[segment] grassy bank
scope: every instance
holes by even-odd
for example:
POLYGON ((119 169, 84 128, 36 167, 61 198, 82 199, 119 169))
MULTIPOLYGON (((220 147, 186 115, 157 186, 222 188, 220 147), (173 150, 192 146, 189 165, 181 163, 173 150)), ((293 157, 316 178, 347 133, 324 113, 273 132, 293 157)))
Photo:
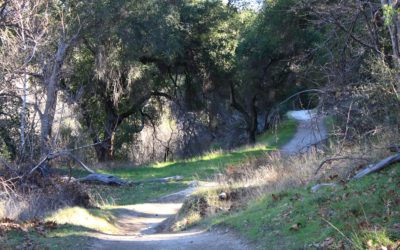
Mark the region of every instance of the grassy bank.
POLYGON ((266 249, 329 248, 340 248, 344 246, 350 246, 357 249, 382 249, 391 245, 393 250, 395 245, 399 244, 400 236, 400 165, 398 164, 379 173, 373 174, 357 181, 352 181, 344 185, 339 185, 335 187, 325 187, 315 193, 311 192, 309 187, 292 189, 264 197, 256 201, 243 211, 215 218, 211 220, 212 225, 220 224, 227 225, 234 228, 266 249))
POLYGON ((307 154, 289 157, 281 157, 273 154, 241 165, 236 171, 226 172, 220 179, 217 187, 200 190, 187 201, 171 225, 171 229, 177 231, 200 225, 208 228, 216 226, 230 227, 239 232, 261 249, 397 249, 400 245, 400 164, 391 166, 377 173, 371 174, 359 180, 350 180, 355 173, 369 164, 377 162, 391 154, 387 149, 387 145, 396 145, 398 136, 393 133, 384 133, 371 139, 370 143, 354 143, 345 147, 341 144, 330 143, 324 152, 312 151, 307 154), (326 186, 314 193, 310 189, 314 184, 321 183, 337 183, 336 186, 326 186), (315 172, 321 162, 333 157, 340 158, 329 162, 316 174, 315 172), (339 156, 350 156, 343 159, 339 156))

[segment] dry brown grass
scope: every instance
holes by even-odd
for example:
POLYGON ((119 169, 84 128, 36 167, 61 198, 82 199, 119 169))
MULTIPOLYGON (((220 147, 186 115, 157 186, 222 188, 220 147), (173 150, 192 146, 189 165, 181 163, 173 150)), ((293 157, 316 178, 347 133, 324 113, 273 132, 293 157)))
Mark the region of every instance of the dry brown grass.
POLYGON ((54 211, 60 208, 68 206, 81 206, 85 207, 90 206, 90 199, 88 195, 81 185, 74 183, 67 183, 61 180, 53 179, 50 185, 40 187, 32 184, 28 184, 14 185, 14 188, 6 193, 3 188, 3 194, 0 198, 0 218, 6 218, 24 221, 36 218, 42 218, 54 211))

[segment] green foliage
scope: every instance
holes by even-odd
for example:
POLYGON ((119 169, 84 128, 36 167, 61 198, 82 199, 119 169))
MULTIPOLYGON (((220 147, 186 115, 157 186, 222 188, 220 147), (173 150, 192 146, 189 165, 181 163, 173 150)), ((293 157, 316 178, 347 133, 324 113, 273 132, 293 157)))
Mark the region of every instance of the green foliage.
POLYGON ((398 14, 398 10, 397 12, 393 7, 393 6, 386 4, 384 4, 382 10, 383 8, 383 13, 385 20, 385 25, 390 26, 388 25, 392 25, 394 16, 398 14))

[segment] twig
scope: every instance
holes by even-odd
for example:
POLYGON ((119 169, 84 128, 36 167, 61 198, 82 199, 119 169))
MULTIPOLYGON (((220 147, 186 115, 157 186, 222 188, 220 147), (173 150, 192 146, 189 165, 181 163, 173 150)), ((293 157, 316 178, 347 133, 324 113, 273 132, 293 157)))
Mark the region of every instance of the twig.
POLYGON ((35 170, 36 172, 36 168, 37 170, 45 161, 49 159, 49 155, 51 154, 47 155, 33 168, 26 176, 27 176, 31 175, 35 170))
POLYGON ((330 222, 324 218, 322 216, 321 219, 327 223, 333 228, 346 239, 351 243, 353 244, 353 243, 343 232, 330 222))
POLYGON ((318 89, 307 89, 309 90, 304 90, 296 93, 287 98, 283 101, 278 104, 277 106, 279 106, 283 104, 288 101, 294 97, 304 93, 313 92, 322 94, 326 92, 325 91, 318 89))
POLYGON ((84 169, 93 174, 97 173, 96 172, 90 168, 81 161, 75 156, 73 154, 69 153, 68 156, 70 157, 80 164, 84 169))
POLYGON ((370 161, 370 159, 361 157, 344 156, 342 157, 337 157, 329 158, 321 162, 321 163, 318 167, 315 172, 316 175, 322 167, 327 163, 329 163, 333 161, 344 160, 359 160, 370 161))

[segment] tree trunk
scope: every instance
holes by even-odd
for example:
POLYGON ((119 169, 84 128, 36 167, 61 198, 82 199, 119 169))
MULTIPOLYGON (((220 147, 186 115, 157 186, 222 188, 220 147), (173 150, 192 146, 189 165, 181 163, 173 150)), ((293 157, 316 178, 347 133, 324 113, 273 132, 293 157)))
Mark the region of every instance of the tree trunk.
MULTIPOLYGON (((103 142, 103 143, 98 144, 94 146, 96 154, 97 160, 100 162, 105 162, 110 160, 108 156, 108 147, 107 142, 103 142)), ((96 141, 95 143, 97 143, 96 141)))
POLYGON ((249 136, 248 140, 249 144, 255 144, 256 142, 256 137, 258 125, 258 116, 256 104, 257 100, 257 95, 254 95, 251 101, 251 108, 250 106, 251 112, 249 112, 249 118, 247 122, 248 124, 248 132, 249 136))
MULTIPOLYGON (((105 162, 114 160, 115 146, 116 135, 116 131, 115 131, 117 127, 121 122, 119 118, 115 115, 110 114, 107 116, 109 116, 105 125, 104 126, 104 136, 106 137, 102 142, 102 143, 96 145, 95 148, 97 158, 99 162, 105 162)), ((95 133, 92 133, 92 135, 94 143, 96 143, 100 142, 100 141, 95 133)))
POLYGON ((254 145, 256 142, 256 131, 252 130, 248 130, 248 135, 249 133, 248 138, 248 142, 250 145, 254 145))
POLYGON ((233 83, 234 82, 230 82, 230 98, 231 106, 243 115, 246 123, 246 130, 248 134, 248 143, 251 144, 255 144, 256 140, 256 136, 258 124, 257 117, 257 110, 256 106, 257 98, 257 94, 253 95, 253 96, 250 103, 246 108, 238 103, 236 99, 235 94, 233 83), (248 112, 249 107, 250 108, 250 112, 248 112))
POLYGON ((59 42, 57 50, 55 57, 54 63, 51 67, 50 71, 50 75, 45 77, 46 93, 46 97, 45 108, 41 116, 41 127, 40 142, 41 148, 40 147, 41 157, 48 155, 51 151, 51 141, 52 128, 56 111, 57 99, 59 88, 59 83, 63 62, 64 62, 69 45, 65 41, 61 39, 59 42))
POLYGON ((27 75, 24 75, 23 78, 23 88, 22 101, 21 116, 20 120, 21 120, 20 130, 21 140, 21 147, 20 154, 22 158, 24 157, 25 153, 25 135, 26 119, 27 99, 27 83, 28 79, 27 75))
POLYGON ((269 118, 269 114, 271 113, 267 112, 266 112, 264 121, 263 130, 264 131, 266 131, 270 129, 271 127, 270 121, 269 118))
POLYGON ((113 138, 108 138, 106 139, 100 143, 100 140, 96 139, 95 141, 94 139, 94 143, 99 143, 99 144, 98 144, 94 146, 96 154, 97 159, 99 162, 103 162, 112 161, 114 158, 114 140, 111 139, 113 138))
POLYGON ((395 68, 400 68, 400 57, 399 38, 400 34, 399 33, 399 29, 400 21, 397 12, 397 7, 393 5, 393 1, 391 0, 381 0, 382 9, 385 6, 390 6, 394 8, 395 8, 396 12, 392 18, 393 18, 392 22, 387 26, 388 28, 391 40, 392 49, 393 57, 395 64, 395 68))

